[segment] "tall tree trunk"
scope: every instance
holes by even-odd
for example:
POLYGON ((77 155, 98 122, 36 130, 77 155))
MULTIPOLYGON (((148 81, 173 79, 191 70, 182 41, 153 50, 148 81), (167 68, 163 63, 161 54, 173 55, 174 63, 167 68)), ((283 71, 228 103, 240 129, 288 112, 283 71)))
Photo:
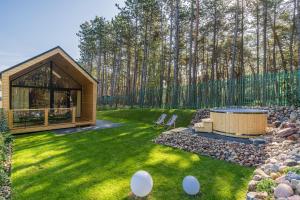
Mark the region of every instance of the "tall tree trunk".
MULTIPOLYGON (((241 8, 241 13, 242 17, 241 22, 241 51, 240 49, 241 53, 241 75, 243 76, 245 75, 244 62, 244 0, 241 0, 242 3, 241 8)), ((244 90, 243 91, 244 93, 244 90)))
MULTIPOLYGON (((138 65, 138 37, 135 37, 134 48, 134 69, 133 78, 132 91, 132 95, 131 106, 133 106, 136 102, 136 94, 137 88, 136 90, 137 81, 138 65)), ((136 15, 135 22, 135 36, 139 35, 138 34, 138 19, 136 15)))
POLYGON ((175 19, 175 39, 174 54, 175 52, 174 59, 174 74, 173 91, 172 106, 173 108, 177 108, 178 104, 178 89, 179 81, 178 83, 179 67, 179 6, 180 0, 176 0, 176 4, 175 19))
POLYGON ((112 107, 114 102, 113 102, 115 98, 115 90, 116 74, 116 50, 114 50, 113 55, 113 61, 112 65, 113 65, 111 77, 110 97, 111 97, 110 102, 110 107, 112 107))
POLYGON ((214 9, 214 13, 213 18, 214 18, 213 29, 213 48, 211 60, 211 80, 215 80, 216 76, 216 44, 217 28, 217 9, 216 0, 214 0, 214 6, 213 4, 214 9))
POLYGON ((147 77, 146 78, 147 70, 147 66, 148 48, 148 20, 147 18, 145 26, 144 41, 144 49, 143 53, 142 70, 141 78, 140 91, 140 98, 139 103, 142 108, 144 106, 145 88, 146 81, 147 77))
POLYGON ((228 91, 229 91, 228 101, 229 105, 233 105, 235 102, 235 97, 234 90, 235 86, 233 83, 234 76, 234 72, 236 67, 235 64, 236 64, 237 50, 238 29, 239 25, 239 0, 236 1, 235 18, 235 24, 234 35, 232 45, 232 57, 231 66, 229 70, 229 75, 230 81, 228 87, 229 87, 228 91))
POLYGON ((131 78, 130 73, 131 75, 131 46, 130 41, 127 45, 127 70, 126 75, 127 73, 126 77, 127 81, 126 82, 126 91, 127 105, 131 105, 131 78))
POLYGON ((120 89, 120 84, 122 84, 120 77, 121 71, 120 73, 122 62, 122 50, 123 42, 121 38, 119 44, 117 47, 118 48, 119 46, 119 50, 117 60, 116 66, 115 81, 115 85, 118 86, 114 89, 117 89, 117 96, 115 91, 114 93, 114 97, 116 98, 115 101, 115 108, 118 108, 120 89))
POLYGON ((102 72, 101 75, 101 83, 102 81, 101 88, 101 97, 103 97, 105 93, 104 94, 104 89, 106 84, 105 77, 105 67, 107 63, 105 62, 107 62, 106 57, 106 52, 104 52, 103 55, 103 63, 101 67, 102 72))
POLYGON ((200 16, 199 18, 200 7, 199 0, 196 0, 196 18, 195 25, 194 48, 194 55, 193 69, 192 86, 192 92, 193 98, 192 103, 193 107, 196 107, 197 99, 197 63, 198 57, 197 58, 198 48, 199 28, 199 24, 200 16))
POLYGON ((290 71, 294 71, 295 67, 294 69, 294 62, 293 64, 294 56, 294 51, 293 53, 294 49, 293 47, 294 43, 294 38, 296 22, 296 0, 293 0, 294 5, 293 14, 293 21, 291 29, 292 30, 290 34, 291 34, 290 37, 289 54, 290 54, 289 61, 290 67, 290 71))
POLYGON ((298 51, 298 64, 297 69, 300 69, 300 0, 297 0, 297 22, 296 20, 297 28, 297 33, 298 43, 297 47, 298 51))
POLYGON ((267 21, 268 11, 268 5, 267 1, 263 1, 263 72, 266 73, 268 69, 267 64, 267 23, 268 19, 267 21))
POLYGON ((229 72, 229 78, 232 79, 234 78, 234 73, 236 61, 237 47, 238 30, 239 22, 238 17, 239 19, 238 13, 239 15, 239 0, 237 0, 236 4, 235 17, 235 23, 234 34, 232 46, 232 57, 231 66, 229 72))
POLYGON ((170 105, 170 100, 171 82, 171 75, 172 59, 173 61, 172 57, 173 37, 173 27, 174 9, 173 0, 170 0, 170 6, 171 10, 170 13, 170 28, 169 45, 169 59, 168 63, 167 78, 167 85, 166 100, 166 104, 169 105, 170 105))
POLYGON ((274 2, 274 6, 273 21, 273 53, 272 51, 273 55, 273 68, 275 72, 277 67, 276 66, 276 38, 275 36, 276 32, 275 34, 276 30, 276 8, 277 10, 276 6, 276 2, 274 2))
POLYGON ((101 82, 101 78, 100 74, 101 75, 102 59, 101 60, 102 55, 102 51, 101 44, 99 44, 97 55, 97 79, 98 83, 97 92, 98 96, 97 94, 97 103, 99 106, 101 102, 99 101, 101 100, 102 86, 103 82, 101 82))
POLYGON ((159 91, 159 97, 158 101, 159 107, 162 107, 163 101, 163 85, 165 69, 165 63, 164 58, 165 60, 164 47, 164 41, 165 41, 163 25, 164 25, 163 7, 163 3, 161 0, 160 9, 160 28, 161 40, 161 44, 160 51, 161 49, 160 62, 160 66, 159 70, 160 74, 159 91))
POLYGON ((194 14, 194 2, 195 1, 191 0, 191 5, 190 18, 190 22, 189 39, 189 61, 188 78, 188 102, 192 102, 192 75, 193 57, 193 32, 194 14))
MULTIPOLYGON (((297 8, 296 22, 297 32, 297 37, 298 41, 297 42, 298 58, 297 70, 300 70, 300 0, 297 0, 296 6, 297 8)), ((297 94, 298 100, 300 96, 300 90, 299 85, 300 81, 299 78, 299 74, 297 77, 297 87, 298 85, 297 89, 298 93, 297 94)))
POLYGON ((280 39, 279 38, 279 37, 274 26, 271 26, 274 36, 275 44, 277 44, 277 45, 279 49, 280 54, 282 62, 282 66, 285 71, 287 71, 287 67, 286 64, 287 64, 283 50, 282 44, 280 39))
POLYGON ((259 23, 259 0, 256 3, 256 60, 257 58, 256 63, 256 74, 258 75, 260 71, 260 57, 259 53, 260 47, 259 48, 260 43, 259 36, 260 32, 259 23))
POLYGON ((108 67, 109 63, 108 63, 110 55, 109 53, 106 53, 104 58, 105 60, 105 64, 104 69, 105 67, 104 71, 105 69, 105 74, 104 81, 105 79, 104 90, 104 94, 106 98, 108 95, 109 82, 108 79, 109 75, 108 77, 108 67))

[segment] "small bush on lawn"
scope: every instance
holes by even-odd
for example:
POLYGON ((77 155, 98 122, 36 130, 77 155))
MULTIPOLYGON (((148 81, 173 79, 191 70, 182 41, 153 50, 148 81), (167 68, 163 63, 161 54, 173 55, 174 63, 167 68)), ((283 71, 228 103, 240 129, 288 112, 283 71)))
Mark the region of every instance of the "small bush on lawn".
POLYGON ((10 199, 10 191, 7 190, 7 188, 10 188, 11 184, 10 178, 11 154, 11 149, 12 139, 13 139, 9 131, 7 120, 7 113, 2 109, 0 109, 0 199, 10 199), (3 188, 6 188, 5 191, 2 191, 3 188))
POLYGON ((273 189, 276 185, 276 183, 271 179, 265 179, 261 181, 257 184, 257 191, 262 192, 267 192, 268 194, 272 194, 273 190, 273 189))

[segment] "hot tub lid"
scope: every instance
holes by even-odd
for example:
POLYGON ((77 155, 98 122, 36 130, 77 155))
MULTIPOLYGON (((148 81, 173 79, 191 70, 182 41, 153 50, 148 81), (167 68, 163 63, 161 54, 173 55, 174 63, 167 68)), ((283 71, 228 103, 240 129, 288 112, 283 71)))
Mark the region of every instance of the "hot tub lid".
POLYGON ((209 110, 212 112, 221 113, 229 113, 246 114, 267 114, 268 112, 267 110, 257 109, 241 108, 216 108, 218 109, 213 109, 209 110))

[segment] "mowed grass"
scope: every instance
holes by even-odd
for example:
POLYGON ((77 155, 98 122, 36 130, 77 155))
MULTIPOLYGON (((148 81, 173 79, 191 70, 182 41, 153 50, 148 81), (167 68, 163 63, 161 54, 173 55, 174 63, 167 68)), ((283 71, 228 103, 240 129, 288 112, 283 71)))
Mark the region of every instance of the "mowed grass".
POLYGON ((94 131, 90 131, 62 136, 57 136, 50 132, 44 132, 17 136, 14 143, 12 178, 13 194, 13 199, 21 200, 36 199, 70 199, 74 200, 99 199, 133 199, 130 190, 130 178, 137 170, 146 170, 152 175, 154 182, 153 190, 148 199, 176 200, 189 199, 216 200, 224 200, 245 199, 247 184, 251 177, 253 169, 221 161, 160 145, 154 144, 151 140, 160 134, 162 130, 152 127, 152 122, 163 112, 178 114, 178 126, 188 126, 194 110, 171 110, 167 111, 146 109, 139 110, 119 110, 98 112, 98 119, 105 119, 124 123, 123 127, 94 131), (189 197, 182 191, 182 179, 187 175, 197 176, 201 184, 201 195, 194 197, 189 197))

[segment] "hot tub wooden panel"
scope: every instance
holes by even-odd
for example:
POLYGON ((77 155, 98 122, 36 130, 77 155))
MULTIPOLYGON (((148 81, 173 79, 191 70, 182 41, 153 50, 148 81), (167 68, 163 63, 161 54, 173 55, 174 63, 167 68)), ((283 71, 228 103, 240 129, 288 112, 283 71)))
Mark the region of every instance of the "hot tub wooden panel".
POLYGON ((211 111, 210 116, 213 121, 213 130, 219 132, 227 133, 237 135, 254 135, 265 134, 267 125, 267 114, 265 113, 240 113, 212 112, 211 111))

